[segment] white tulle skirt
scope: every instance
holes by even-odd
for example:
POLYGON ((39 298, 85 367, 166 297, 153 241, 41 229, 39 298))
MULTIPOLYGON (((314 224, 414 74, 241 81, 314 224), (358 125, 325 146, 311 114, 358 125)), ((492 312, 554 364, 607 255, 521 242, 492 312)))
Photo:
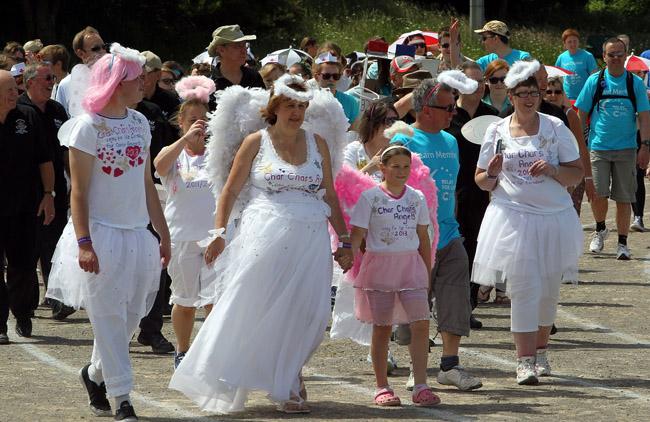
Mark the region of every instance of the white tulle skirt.
POLYGON ((332 322, 330 330, 330 338, 335 339, 350 339, 361 345, 368 346, 371 344, 372 336, 372 324, 362 322, 357 319, 355 315, 355 289, 345 273, 340 275, 334 308, 332 314, 332 322))
POLYGON ((158 241, 146 228, 138 229, 118 229, 95 222, 90 222, 90 233, 100 269, 98 274, 85 272, 80 267, 78 261, 78 246, 71 218, 61 235, 52 259, 52 269, 49 277, 46 297, 53 298, 77 309, 82 308, 91 309, 95 316, 117 315, 126 319, 125 311, 143 316, 147 314, 153 304, 159 287, 161 266, 158 241))
POLYGON ((267 201, 248 206, 243 214, 235 236, 215 263, 214 270, 218 273, 217 293, 213 294, 214 306, 185 357, 173 375, 169 387, 182 392, 207 412, 229 413, 243 410, 248 392, 252 390, 266 391, 273 401, 289 400, 291 394, 299 394, 299 372, 321 342, 329 320, 332 261, 325 205, 305 205, 305 212, 267 201))
POLYGON ((493 202, 488 206, 482 222, 478 238, 478 245, 473 265, 472 281, 479 284, 493 286, 497 283, 506 282, 507 293, 525 290, 532 284, 540 283, 549 292, 555 291, 562 280, 576 280, 578 273, 578 261, 583 249, 583 231, 577 214, 572 207, 554 214, 545 215, 522 212, 493 202))

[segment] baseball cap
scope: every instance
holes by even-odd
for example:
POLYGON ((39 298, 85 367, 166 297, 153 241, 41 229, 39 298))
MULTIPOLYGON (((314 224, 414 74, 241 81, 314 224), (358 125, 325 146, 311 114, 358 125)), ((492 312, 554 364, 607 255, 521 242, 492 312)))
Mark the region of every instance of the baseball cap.
POLYGON ((482 29, 473 30, 476 33, 480 33, 489 32, 509 38, 510 34, 508 27, 503 21, 493 20, 488 22, 484 25, 482 29))
POLYGON ((26 67, 24 62, 20 62, 20 63, 15 64, 11 67, 11 71, 10 71, 12 76, 15 77, 22 75, 24 72, 26 67))
POLYGON ((145 62, 144 66, 146 71, 149 72, 162 69, 162 62, 159 56, 154 53, 150 51, 145 51, 140 54, 145 58, 145 62))
POLYGON ((407 56, 396 56, 391 62, 390 68, 392 73, 406 73, 414 67, 418 66, 413 57, 407 56))

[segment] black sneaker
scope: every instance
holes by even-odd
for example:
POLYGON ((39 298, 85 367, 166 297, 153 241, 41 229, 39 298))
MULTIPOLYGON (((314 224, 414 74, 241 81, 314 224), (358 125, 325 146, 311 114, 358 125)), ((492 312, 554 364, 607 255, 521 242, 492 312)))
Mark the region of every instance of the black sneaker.
POLYGON ((120 405, 119 409, 117 410, 115 415, 114 420, 119 421, 124 421, 133 422, 139 420, 135 413, 133 406, 127 401, 123 401, 120 405))
POLYGON ((186 352, 174 352, 174 369, 176 369, 178 367, 185 356, 186 354, 186 352))
POLYGON ((32 323, 31 318, 26 318, 24 319, 20 319, 16 321, 15 331, 19 336, 28 338, 32 336, 32 323))
POLYGON ((80 380, 86 389, 89 397, 89 406, 92 412, 97 416, 109 416, 112 414, 110 404, 108 400, 104 382, 99 385, 89 379, 88 370, 90 363, 80 370, 79 375, 80 380))
POLYGON ((56 300, 52 300, 52 318, 58 321, 62 321, 69 316, 76 312, 74 308, 66 305, 56 300))
POLYGON ((137 338, 138 343, 147 346, 151 346, 153 354, 167 354, 171 353, 175 351, 173 344, 171 343, 159 332, 152 335, 146 335, 141 331, 137 338))
POLYGON ((550 335, 552 335, 556 334, 558 330, 557 329, 556 325, 554 324, 553 324, 551 329, 550 331, 550 335))
POLYGON ((9 344, 10 342, 9 338, 6 332, 0 332, 0 345, 9 344))
POLYGON ((483 326, 482 322, 474 317, 474 315, 471 315, 470 318, 470 328, 473 329, 481 329, 483 326))

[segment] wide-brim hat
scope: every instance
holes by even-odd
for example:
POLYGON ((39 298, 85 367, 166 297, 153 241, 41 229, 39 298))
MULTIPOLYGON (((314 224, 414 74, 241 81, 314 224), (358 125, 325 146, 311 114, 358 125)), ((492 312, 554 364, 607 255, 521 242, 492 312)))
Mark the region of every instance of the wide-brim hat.
POLYGON ((222 26, 216 29, 212 34, 213 38, 208 47, 208 54, 213 57, 216 56, 216 46, 238 42, 256 40, 256 35, 244 35, 239 26, 240 25, 228 25, 226 26, 222 26))

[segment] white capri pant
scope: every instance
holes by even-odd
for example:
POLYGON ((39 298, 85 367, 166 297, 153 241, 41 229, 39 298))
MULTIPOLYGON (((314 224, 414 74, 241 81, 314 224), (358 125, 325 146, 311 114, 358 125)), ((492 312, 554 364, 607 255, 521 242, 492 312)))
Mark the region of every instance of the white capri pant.
POLYGON ((198 246, 196 241, 181 241, 172 243, 172 256, 168 268, 168 273, 172 280, 170 303, 186 307, 198 307, 200 300, 200 292, 216 280, 216 274, 214 270, 206 265, 204 259, 204 249, 198 246))
POLYGON ((560 282, 544 280, 542 283, 547 283, 544 289, 541 283, 520 283, 522 287, 510 293, 511 305, 511 332, 524 333, 537 331, 540 326, 551 326, 555 321, 559 299, 560 287, 560 282))

